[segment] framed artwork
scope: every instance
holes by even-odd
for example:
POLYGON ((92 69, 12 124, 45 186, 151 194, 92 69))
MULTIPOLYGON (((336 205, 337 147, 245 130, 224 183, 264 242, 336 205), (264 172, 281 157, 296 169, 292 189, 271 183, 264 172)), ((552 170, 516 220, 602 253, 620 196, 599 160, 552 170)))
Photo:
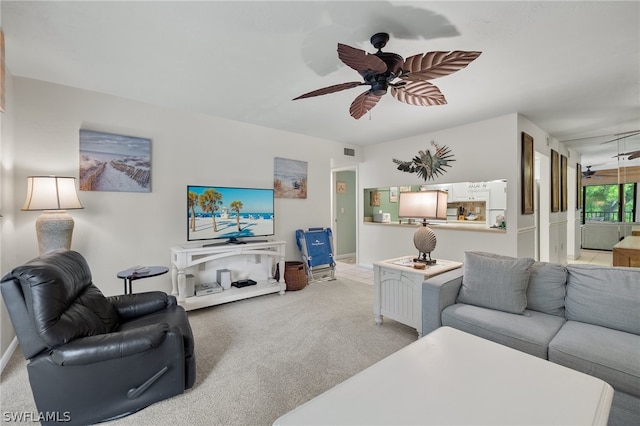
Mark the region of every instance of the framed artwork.
POLYGON ((521 210, 522 214, 534 214, 534 139, 529 135, 522 131, 521 144, 522 144, 521 163, 521 185, 522 201, 521 210))
POLYGON ((380 206, 381 204, 381 196, 379 191, 371 191, 370 194, 370 206, 380 206))
POLYGON ((560 170, 561 192, 561 200, 560 211, 567 211, 568 207, 568 193, 567 170, 567 157, 561 154, 560 161, 560 170))
POLYGON ((143 138, 113 134, 81 129, 79 133, 79 150, 80 158, 79 187, 80 191, 107 191, 130 192, 151 192, 151 140, 143 138))
POLYGON ((397 187, 390 187, 389 190, 389 202, 392 203, 397 203, 398 201, 398 194, 399 188, 397 187))
POLYGON ((343 181, 337 181, 336 184, 336 192, 339 193, 346 193, 347 191, 347 183, 343 181))
POLYGON ((288 198, 307 199, 307 162, 276 157, 274 160, 274 198, 288 198))
POLYGON ((1 28, 0 31, 0 112, 5 112, 5 49, 4 34, 1 28))
POLYGON ((560 209, 560 199, 559 164, 559 155, 555 150, 551 150, 551 212, 558 212, 560 209))
POLYGON ((576 207, 577 211, 582 209, 582 177, 581 164, 576 164, 576 207))

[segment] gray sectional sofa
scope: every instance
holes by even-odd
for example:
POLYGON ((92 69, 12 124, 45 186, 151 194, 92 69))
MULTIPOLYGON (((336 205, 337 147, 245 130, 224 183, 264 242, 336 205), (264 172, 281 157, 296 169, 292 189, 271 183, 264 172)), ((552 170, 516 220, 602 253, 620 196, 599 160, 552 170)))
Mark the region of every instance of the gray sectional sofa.
POLYGON ((610 384, 615 390, 609 421, 610 425, 640 425, 640 269, 589 265, 562 265, 479 252, 466 252, 463 268, 442 274, 425 281, 423 285, 422 304, 423 331, 425 335, 441 326, 450 326, 599 378, 610 384))

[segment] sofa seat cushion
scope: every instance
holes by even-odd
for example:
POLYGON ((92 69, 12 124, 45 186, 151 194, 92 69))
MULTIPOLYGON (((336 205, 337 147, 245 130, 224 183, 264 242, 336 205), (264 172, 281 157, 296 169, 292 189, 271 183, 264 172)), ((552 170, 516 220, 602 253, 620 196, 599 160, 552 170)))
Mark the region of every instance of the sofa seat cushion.
POLYGON ((548 344, 565 322, 565 318, 534 311, 525 311, 523 316, 465 304, 453 304, 442 311, 442 326, 449 326, 530 354, 547 360, 548 344))
POLYGON ((607 382, 616 390, 640 397, 640 336, 633 334, 594 325, 573 321, 568 321, 553 339, 549 346, 549 360, 553 362, 599 378, 607 382))

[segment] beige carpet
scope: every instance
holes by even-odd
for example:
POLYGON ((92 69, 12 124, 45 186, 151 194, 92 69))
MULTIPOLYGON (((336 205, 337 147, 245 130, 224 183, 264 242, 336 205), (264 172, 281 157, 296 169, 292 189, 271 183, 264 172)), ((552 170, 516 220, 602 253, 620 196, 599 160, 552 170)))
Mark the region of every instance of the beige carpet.
MULTIPOLYGON (((416 330, 387 319, 381 327, 375 326, 373 315, 373 286, 343 279, 313 283, 302 290, 281 295, 274 294, 189 312, 196 344, 197 379, 194 388, 177 397, 160 402, 112 424, 123 425, 269 425, 282 415, 417 339, 416 330)), ((2 374, 0 402, 2 412, 36 411, 27 379, 26 362, 18 349, 2 374)))

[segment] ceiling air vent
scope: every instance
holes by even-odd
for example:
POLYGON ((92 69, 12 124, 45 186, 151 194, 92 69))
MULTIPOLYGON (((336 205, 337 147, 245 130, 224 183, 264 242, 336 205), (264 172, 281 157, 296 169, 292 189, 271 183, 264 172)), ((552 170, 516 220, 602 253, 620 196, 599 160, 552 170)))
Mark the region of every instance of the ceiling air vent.
POLYGON ((355 156, 355 150, 351 148, 344 148, 344 155, 347 156, 355 156))

